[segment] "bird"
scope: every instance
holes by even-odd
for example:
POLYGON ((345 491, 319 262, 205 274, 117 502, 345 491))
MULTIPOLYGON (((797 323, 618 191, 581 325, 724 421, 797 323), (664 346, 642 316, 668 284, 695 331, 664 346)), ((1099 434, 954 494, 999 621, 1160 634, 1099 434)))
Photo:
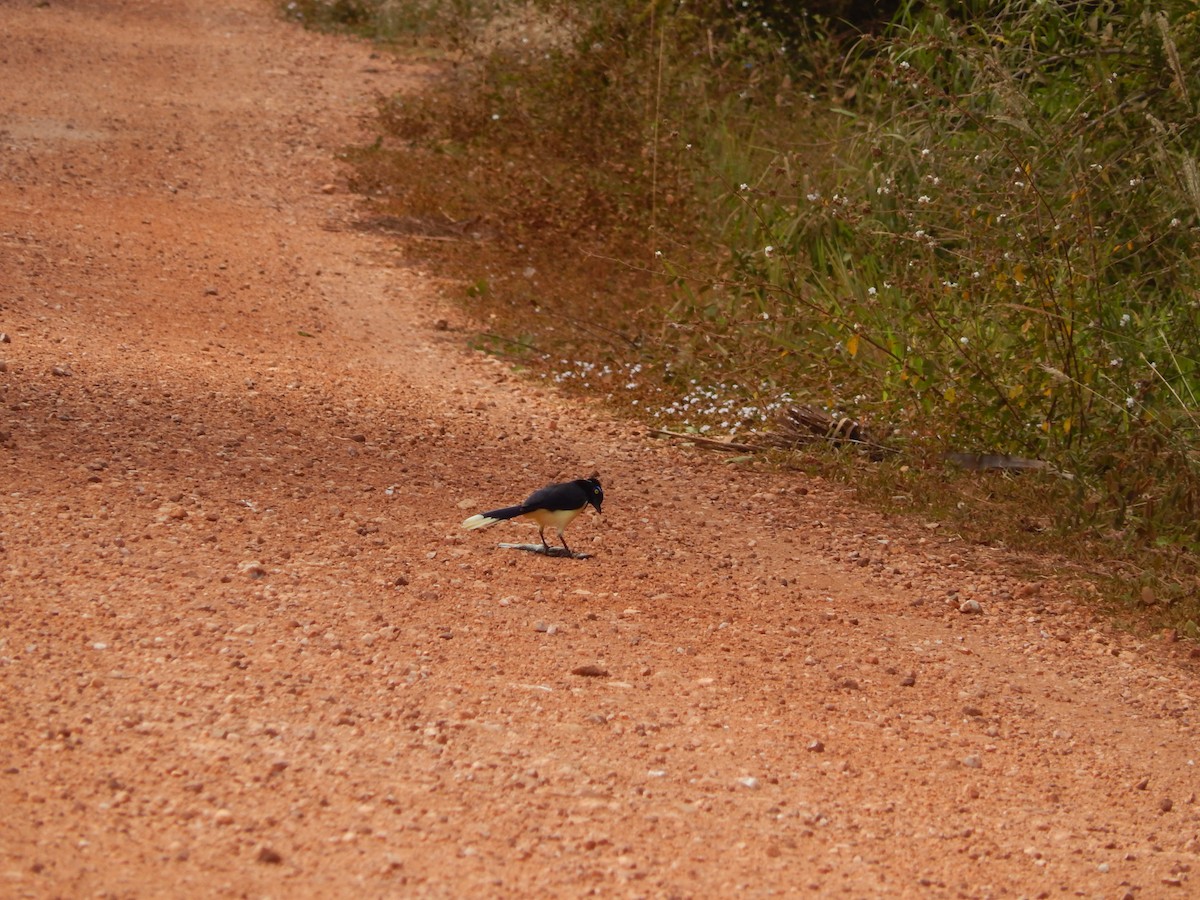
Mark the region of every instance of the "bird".
POLYGON ((563 533, 567 525, 590 504, 600 513, 604 495, 597 473, 588 478, 551 484, 534 492, 522 503, 471 516, 462 523, 462 527, 469 530, 481 529, 517 517, 526 517, 537 523, 544 551, 548 556, 552 552, 544 533, 547 527, 555 528, 567 554, 574 556, 566 542, 563 533))

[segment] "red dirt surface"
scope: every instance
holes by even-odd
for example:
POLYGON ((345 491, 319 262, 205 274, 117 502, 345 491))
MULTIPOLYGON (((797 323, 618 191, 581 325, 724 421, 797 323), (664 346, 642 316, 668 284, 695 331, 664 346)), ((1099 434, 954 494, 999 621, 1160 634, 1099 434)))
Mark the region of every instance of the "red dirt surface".
POLYGON ((847 491, 803 476, 736 471, 709 456, 652 443, 634 426, 530 384, 464 347, 468 322, 383 240, 359 230, 335 151, 357 137, 374 93, 419 85, 420 72, 361 43, 305 33, 256 0, 8 0, 0 10, 0 401, 0 897, 507 897, 524 896, 1179 897, 1200 895, 1196 664, 1185 647, 1119 633, 1042 572, 1054 563, 1025 560, 855 507, 847 491), (550 559, 496 547, 537 534, 526 524, 464 533, 462 518, 596 468, 605 480, 605 515, 583 514, 568 535, 592 560, 550 559))

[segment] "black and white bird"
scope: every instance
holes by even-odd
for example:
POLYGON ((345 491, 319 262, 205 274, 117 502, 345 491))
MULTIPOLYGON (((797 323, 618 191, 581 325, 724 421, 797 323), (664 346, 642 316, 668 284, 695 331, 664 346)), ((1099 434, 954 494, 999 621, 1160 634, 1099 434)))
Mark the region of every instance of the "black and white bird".
POLYGON ((552 484, 535 491, 522 503, 471 516, 462 523, 465 529, 472 530, 485 528, 503 521, 519 517, 525 517, 537 523, 543 548, 547 555, 551 554, 551 549, 546 540, 544 532, 546 527, 554 527, 568 555, 575 556, 566 543, 563 533, 567 525, 590 504, 600 513, 604 495, 597 475, 588 478, 552 484))

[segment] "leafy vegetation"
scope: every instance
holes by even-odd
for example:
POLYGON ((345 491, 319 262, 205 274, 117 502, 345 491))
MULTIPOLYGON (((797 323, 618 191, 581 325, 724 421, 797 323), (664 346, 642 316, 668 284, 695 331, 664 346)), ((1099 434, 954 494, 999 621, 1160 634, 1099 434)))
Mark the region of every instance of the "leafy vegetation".
POLYGON ((946 509, 944 451, 962 450, 1037 456, 1073 477, 988 481, 989 528, 1010 519, 1009 542, 1034 534, 1069 534, 1135 598, 1155 578, 1159 618, 1197 636, 1196 563, 1200 542, 1199 373, 1200 341, 1200 13, 1187 0, 945 0, 922 3, 786 3, 546 0, 532 4, 375 0, 303 0, 306 20, 335 12, 359 28, 373 17, 395 41, 402 8, 408 35, 448 34, 455 62, 432 92, 381 99, 377 144, 350 152, 360 187, 383 211, 461 234, 461 241, 429 243, 428 255, 462 272, 467 302, 492 330, 491 341, 562 384, 604 393, 663 425, 728 433, 764 425, 785 397, 816 403, 888 430, 902 458, 855 481, 889 480, 880 497, 932 495, 946 509))

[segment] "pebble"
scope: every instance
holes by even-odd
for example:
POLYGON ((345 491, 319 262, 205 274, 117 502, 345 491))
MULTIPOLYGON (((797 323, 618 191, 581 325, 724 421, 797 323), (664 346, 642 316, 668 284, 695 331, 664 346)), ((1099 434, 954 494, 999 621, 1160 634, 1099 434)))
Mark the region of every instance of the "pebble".
POLYGON ((263 565, 256 561, 244 561, 239 566, 239 570, 242 574, 254 579, 258 579, 263 577, 268 573, 263 565))
POLYGON ((959 607, 959 611, 964 614, 981 614, 983 611, 981 604, 977 601, 972 599, 963 602, 959 607))
POLYGON ((962 764, 964 767, 977 769, 982 767, 982 763, 981 758, 977 755, 971 755, 962 759, 962 764))
POLYGON ((268 864, 278 864, 282 862, 282 856, 279 852, 267 845, 260 846, 256 856, 256 860, 261 863, 268 864))
POLYGON ((757 790, 760 786, 760 781, 756 778, 752 776, 747 776, 738 779, 738 783, 745 788, 752 790, 757 790))
POLYGON ((599 666, 590 664, 575 667, 571 671, 572 675, 587 677, 608 677, 609 671, 599 666))
POLYGON ((1163 812, 1170 812, 1173 807, 1173 801, 1169 798, 1163 798, 1159 803, 1159 809, 1163 812))
POLYGON ((807 745, 806 749, 808 752, 819 753, 823 753, 825 749, 825 746, 821 740, 813 740, 807 745))

